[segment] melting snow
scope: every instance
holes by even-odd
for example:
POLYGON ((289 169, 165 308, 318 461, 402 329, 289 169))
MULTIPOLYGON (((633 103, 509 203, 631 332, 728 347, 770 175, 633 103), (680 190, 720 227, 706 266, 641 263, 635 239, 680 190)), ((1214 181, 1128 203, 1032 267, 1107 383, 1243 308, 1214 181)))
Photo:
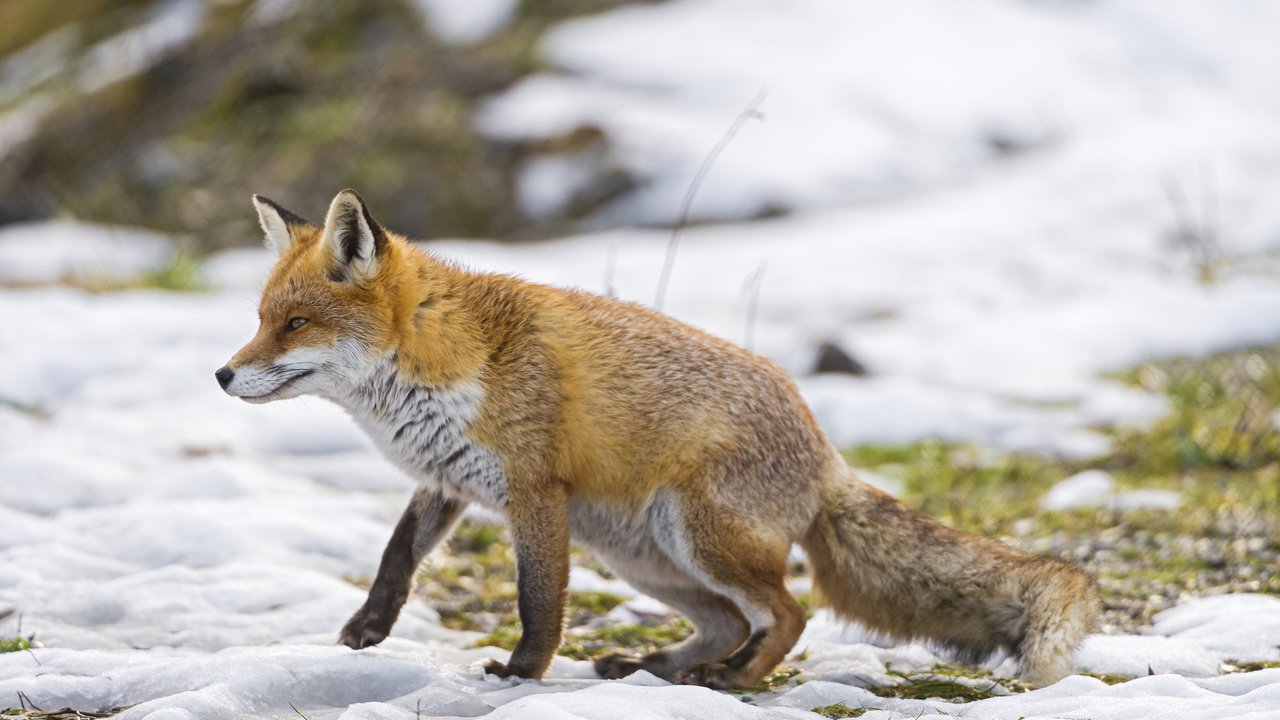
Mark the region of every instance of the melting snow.
MULTIPOLYGON (((697 217, 746 217, 781 204, 801 211, 768 221, 691 228, 682 236, 665 310, 737 342, 748 335, 744 280, 764 268, 753 329, 755 348, 791 369, 822 423, 840 444, 942 437, 1011 449, 1089 456, 1107 449, 1095 425, 1149 422, 1166 410, 1162 400, 1099 378, 1099 372, 1170 354, 1195 354, 1280 339, 1280 290, 1269 254, 1280 248, 1280 139, 1275 84, 1277 4, 1258 1, 1035 3, 988 0, 960 10, 945 2, 851 3, 681 0, 629 8, 566 24, 546 42, 548 58, 573 74, 532 78, 493 102, 481 120, 495 135, 548 135, 587 121, 617 140, 621 162, 647 183, 613 212, 659 221, 671 217, 697 164, 747 99, 767 84, 766 122, 748 124, 713 169, 695 207, 697 217), (1166 244, 1174 220, 1160 186, 1171 177, 1216 201, 1225 255, 1220 283, 1201 285, 1189 260, 1166 244), (808 377, 815 347, 834 339, 872 370, 870 378, 808 377)), ((217 292, 192 296, 139 291, 97 296, 58 287, 0 291, 0 610, 0 635, 35 631, 44 648, 0 655, 0 698, 21 692, 43 708, 133 706, 123 718, 294 717, 293 705, 314 720, 492 715, 526 718, 812 718, 807 709, 833 703, 880 708, 864 718, 1160 718, 1275 717, 1280 710, 1280 669, 1219 676, 1224 660, 1280 660, 1280 599, 1243 594, 1190 601, 1159 615, 1147 635, 1090 637, 1076 659, 1081 669, 1141 676, 1114 687, 1081 675, 1033 692, 962 705, 874 697, 860 686, 931 667, 939 658, 920 645, 890 647, 819 612, 802 637, 804 685, 745 704, 737 697, 640 676, 625 682, 594 681, 588 663, 558 659, 545 683, 485 680, 478 665, 502 651, 470 648, 479 635, 442 629, 430 607, 411 602, 383 647, 357 652, 333 645, 338 629, 364 595, 344 577, 370 577, 409 489, 341 411, 316 399, 253 407, 225 398, 210 375, 254 330, 257 287, 268 263, 263 251, 219 255, 205 269, 217 292)), ((601 291, 607 275, 621 297, 651 304, 667 239, 666 231, 625 229, 536 244, 436 243, 431 248, 478 266, 601 291)), ((129 230, 104 241, 101 230, 54 224, 7 228, 0 237, 0 277, 11 286, 83 273, 139 271, 163 262, 169 249, 129 230)), ((133 72, 192 31, 204 5, 172 0, 128 44, 103 45, 103 78, 133 72)), ((1095 475, 1056 487, 1046 503, 1112 502, 1112 486, 1095 475)), ((534 165, 524 181, 537 208, 560 201, 546 184, 580 173, 534 165)), ((1177 498, 1145 492, 1115 501, 1171 507, 1177 498)), ((637 596, 620 608, 631 617, 661 609, 637 596)), ((605 580, 575 568, 577 587, 604 587, 605 580)))

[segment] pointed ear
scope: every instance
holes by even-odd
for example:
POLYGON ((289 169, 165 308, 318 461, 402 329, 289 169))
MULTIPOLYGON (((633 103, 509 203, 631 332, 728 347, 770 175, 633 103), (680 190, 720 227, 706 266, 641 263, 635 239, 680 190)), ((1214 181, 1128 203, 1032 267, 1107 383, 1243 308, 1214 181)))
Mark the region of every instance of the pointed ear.
POLYGON ((255 194, 253 198, 253 203, 258 212, 260 224, 265 234, 264 244, 279 257, 284 255, 293 246, 292 229, 296 227, 312 226, 307 220, 287 210, 264 196, 255 194))
POLYGON ((331 255, 331 276, 357 281, 368 281, 376 274, 379 261, 385 252, 387 241, 386 233, 372 218, 359 194, 349 188, 337 194, 330 206, 324 226, 321 244, 331 255))

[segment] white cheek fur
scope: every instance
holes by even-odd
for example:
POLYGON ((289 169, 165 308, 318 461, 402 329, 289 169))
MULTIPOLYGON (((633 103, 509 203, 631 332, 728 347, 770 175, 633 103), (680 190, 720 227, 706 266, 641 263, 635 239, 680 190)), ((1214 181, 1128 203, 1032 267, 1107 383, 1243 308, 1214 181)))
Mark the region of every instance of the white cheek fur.
POLYGON ((326 395, 331 383, 327 375, 334 373, 340 376, 351 374, 351 368, 358 366, 360 355, 352 343, 339 342, 335 348, 315 347, 297 348, 279 357, 270 366, 254 365, 237 368, 231 381, 225 389, 228 394, 248 400, 258 399, 265 401, 290 398, 309 393, 326 395))

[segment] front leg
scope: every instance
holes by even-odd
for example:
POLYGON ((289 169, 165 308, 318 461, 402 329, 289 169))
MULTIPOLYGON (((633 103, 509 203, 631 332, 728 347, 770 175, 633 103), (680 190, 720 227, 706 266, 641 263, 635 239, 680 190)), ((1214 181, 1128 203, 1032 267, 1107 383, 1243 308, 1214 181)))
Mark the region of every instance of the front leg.
POLYGON ((485 665, 485 671, 504 677, 513 675, 526 678, 540 678, 550 664, 561 642, 568 581, 570 540, 567 491, 559 483, 546 483, 536 488, 511 493, 508 509, 508 518, 516 549, 518 581, 518 610, 523 632, 507 664, 492 660, 485 665))
POLYGON ((365 603, 349 620, 341 631, 339 642, 355 649, 376 645, 387 637, 409 595, 414 575, 423 559, 449 531, 460 517, 464 504, 420 485, 415 491, 384 551, 378 572, 365 603))

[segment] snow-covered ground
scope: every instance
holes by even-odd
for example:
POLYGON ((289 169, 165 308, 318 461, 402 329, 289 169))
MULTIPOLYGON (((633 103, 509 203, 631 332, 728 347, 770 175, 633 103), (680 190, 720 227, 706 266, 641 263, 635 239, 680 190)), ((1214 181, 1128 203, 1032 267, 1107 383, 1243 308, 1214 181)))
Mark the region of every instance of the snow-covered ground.
MULTIPOLYGON (((1097 424, 1147 422, 1165 410, 1161 400, 1102 379, 1099 373, 1157 357, 1280 341, 1280 104, 1279 6, 1269 1, 1003 0, 878 3, 677 0, 568 23, 550 37, 545 52, 565 73, 534 79, 495 99, 478 120, 496 134, 549 134, 583 121, 597 124, 619 142, 621 163, 651 182, 610 212, 654 221, 670 217, 703 155, 761 86, 768 87, 764 122, 749 122, 712 169, 695 204, 695 218, 742 218, 777 205, 799 208, 786 218, 690 227, 682 236, 664 310, 753 348, 791 369, 826 429, 841 443, 908 441, 933 435, 1008 449, 1090 456, 1106 449, 1097 424), (1167 191, 1177 185, 1195 221, 1214 228, 1222 250, 1215 283, 1201 283, 1189 254, 1169 246, 1178 215, 1167 191), (835 339, 871 368, 870 378, 808 375, 819 341, 835 339)), ((1140 676, 1115 687, 1081 675, 1033 692, 966 704, 880 699, 860 687, 934 664, 924 647, 881 648, 819 614, 801 640, 805 685, 746 703, 734 696, 642 678, 601 683, 585 664, 559 659, 546 683, 482 679, 478 662, 501 651, 469 648, 478 635, 442 629, 430 608, 414 601, 382 647, 356 652, 332 644, 363 593, 343 578, 370 576, 409 487, 339 410, 315 399, 252 407, 223 396, 211 375, 253 332, 264 251, 225 252, 205 266, 212 294, 136 292, 96 295, 59 287, 0 289, 0 612, 0 637, 36 632, 44 648, 0 655, 0 705, 18 705, 17 692, 44 709, 134 706, 124 718, 296 717, 361 719, 483 715, 520 718, 812 718, 808 708, 836 703, 886 709, 863 717, 1280 718, 1280 669, 1220 676, 1223 661, 1280 660, 1280 598, 1239 595, 1190 602, 1163 613, 1144 635, 1090 637, 1076 658, 1082 670, 1140 676)), ((653 303, 668 233, 626 229, 521 246, 455 241, 430 246, 470 265, 653 303)), ((0 284, 18 285, 139 271, 170 257, 153 235, 59 223, 0 231, 0 284)), ((1177 497, 1117 495, 1105 475, 1067 479, 1044 505, 1175 506, 1177 497)), ((556 181, 580 172, 533 162, 525 181, 535 203, 557 203, 556 181)), ((324 208, 292 208, 318 218, 324 208)), ((579 571, 575 584, 600 582, 579 571)))

